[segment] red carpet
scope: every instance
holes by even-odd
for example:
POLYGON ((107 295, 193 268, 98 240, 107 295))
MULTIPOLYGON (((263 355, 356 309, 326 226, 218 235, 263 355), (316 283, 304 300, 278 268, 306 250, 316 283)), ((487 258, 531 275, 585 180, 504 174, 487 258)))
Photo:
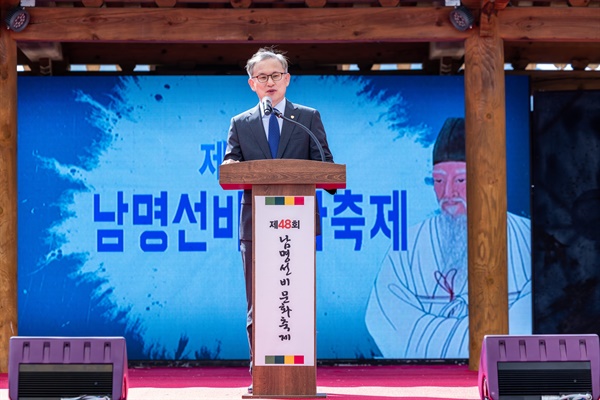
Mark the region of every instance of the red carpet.
MULTIPOLYGON (((326 388, 327 398, 334 399, 363 400, 404 399, 433 400, 456 399, 456 395, 450 395, 459 388, 470 388, 470 399, 474 398, 472 394, 477 384, 477 371, 468 371, 468 366, 462 365, 395 365, 393 366, 321 366, 317 368, 317 386, 326 388), (419 390, 417 395, 394 395, 394 390, 386 392, 386 388, 398 390, 398 388, 414 388, 419 390), (345 388, 339 394, 337 388, 345 388)), ((135 394, 135 388, 152 388, 158 391, 166 389, 174 389, 174 393, 184 388, 231 388, 239 392, 239 398, 245 393, 239 388, 245 388, 252 382, 247 367, 154 367, 144 368, 136 367, 129 369, 129 385, 135 394)), ((8 389, 7 374, 0 374, 0 389, 8 389)), ((0 400, 8 399, 6 395, 0 394, 0 400)))
MULTIPOLYGON (((459 387, 477 386, 477 372, 468 370, 468 366, 444 365, 425 366, 421 365, 397 365, 395 366, 323 366, 317 368, 317 386, 326 386, 354 387, 365 386, 384 386, 405 387, 428 386, 459 387)), ((248 368, 216 367, 193 368, 171 367, 154 367, 150 368, 129 368, 130 387, 184 388, 192 386, 215 387, 237 387, 251 384, 251 378, 248 372, 248 368)))

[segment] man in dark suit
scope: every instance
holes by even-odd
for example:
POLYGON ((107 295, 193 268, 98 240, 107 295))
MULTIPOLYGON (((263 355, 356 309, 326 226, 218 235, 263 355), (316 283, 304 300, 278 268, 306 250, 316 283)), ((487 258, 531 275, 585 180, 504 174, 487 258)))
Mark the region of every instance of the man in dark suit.
MULTIPOLYGON (((290 82, 287 57, 273 48, 260 48, 247 62, 246 69, 249 76, 248 82, 250 87, 258 96, 259 104, 252 108, 232 118, 228 136, 227 147, 223 163, 268 159, 301 159, 322 161, 318 146, 300 126, 272 115, 265 115, 263 99, 266 95, 271 99, 273 108, 282 112, 284 116, 298 122, 310 130, 321 144, 326 162, 334 162, 329 148, 325 131, 319 112, 312 108, 294 104, 285 98, 286 89, 290 82)), ((249 343, 252 351, 252 192, 246 189, 241 202, 240 231, 240 248, 242 256, 246 286, 247 308, 247 326, 249 343)), ((318 224, 316 234, 320 233, 318 224)))

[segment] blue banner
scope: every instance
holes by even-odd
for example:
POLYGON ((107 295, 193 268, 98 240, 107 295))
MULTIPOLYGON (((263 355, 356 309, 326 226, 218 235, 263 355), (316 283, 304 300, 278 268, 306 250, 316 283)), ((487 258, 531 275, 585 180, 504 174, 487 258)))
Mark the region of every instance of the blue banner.
MULTIPOLYGON (((224 191, 219 185, 219 165, 223 158, 230 118, 258 103, 256 96, 247 85, 247 77, 200 76, 81 77, 19 77, 18 173, 19 229, 19 335, 51 336, 126 336, 130 360, 234 360, 249 357, 245 326, 245 300, 242 264, 238 247, 239 191, 224 191)), ((468 358, 465 258, 457 255, 456 266, 441 260, 424 279, 436 287, 418 289, 416 263, 399 264, 419 254, 415 227, 443 214, 436 196, 432 159, 436 139, 448 117, 464 117, 463 77, 349 76, 293 76, 287 95, 291 101, 317 108, 322 115, 334 161, 347 166, 347 188, 333 195, 318 190, 323 232, 317 240, 317 358, 324 359, 421 358, 468 358), (377 282, 384 283, 392 291, 378 293, 377 282), (406 274, 399 282, 391 274, 406 274), (414 340, 416 334, 430 339, 414 340)), ((529 93, 527 77, 507 77, 507 151, 509 218, 521 239, 519 261, 511 260, 511 332, 531 333, 529 222, 529 93)), ((466 249, 466 233, 458 238, 466 249)))

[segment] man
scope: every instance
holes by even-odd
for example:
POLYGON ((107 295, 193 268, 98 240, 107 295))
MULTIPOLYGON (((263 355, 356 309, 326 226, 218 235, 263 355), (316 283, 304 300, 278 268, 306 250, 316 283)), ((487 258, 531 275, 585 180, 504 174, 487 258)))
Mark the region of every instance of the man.
MULTIPOLYGON (((439 134, 433 149, 433 186, 440 208, 438 215, 424 221, 408 230, 408 251, 388 251, 378 274, 367 305, 366 324, 384 358, 468 358, 467 213, 465 139, 465 126, 463 118, 448 118, 439 134)), ((508 253, 509 325, 520 329, 511 333, 531 334, 531 321, 526 318, 530 316, 531 302, 530 274, 531 266, 530 233, 530 220, 508 213, 507 218, 508 253)))
MULTIPOLYGON (((279 158, 286 159, 304 159, 321 161, 321 156, 318 146, 302 128, 292 123, 274 117, 275 112, 270 115, 265 114, 263 99, 266 95, 271 99, 273 108, 282 112, 284 116, 298 122, 310 130, 320 142, 326 162, 334 162, 328 145, 325 130, 319 112, 315 109, 292 103, 285 96, 290 80, 288 69, 288 61, 284 55, 272 48, 261 48, 247 61, 246 70, 249 76, 248 83, 252 91, 256 93, 259 100, 258 105, 232 118, 228 136, 226 152, 223 163, 279 158)), ((252 193, 248 190, 243 193, 241 204, 240 229, 240 248, 242 256, 246 287, 247 309, 247 329, 251 352, 252 350, 252 193)), ((317 219, 317 235, 321 231, 317 219)))

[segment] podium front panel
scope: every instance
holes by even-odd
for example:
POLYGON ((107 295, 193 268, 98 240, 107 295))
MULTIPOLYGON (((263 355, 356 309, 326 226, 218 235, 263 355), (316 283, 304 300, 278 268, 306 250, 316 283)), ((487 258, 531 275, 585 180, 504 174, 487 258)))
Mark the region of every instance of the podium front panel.
POLYGON ((315 289, 315 231, 316 205, 314 184, 283 184, 261 185, 254 184, 252 189, 253 197, 253 252, 254 256, 253 291, 253 397, 268 396, 316 396, 316 353, 315 338, 316 312, 315 289), (273 225, 277 221, 277 230, 273 225))
POLYGON ((254 196, 255 264, 254 278, 255 282, 254 316, 255 336, 254 366, 313 366, 315 357, 314 335, 315 329, 314 305, 315 259, 315 196, 278 195, 276 196, 254 196))

